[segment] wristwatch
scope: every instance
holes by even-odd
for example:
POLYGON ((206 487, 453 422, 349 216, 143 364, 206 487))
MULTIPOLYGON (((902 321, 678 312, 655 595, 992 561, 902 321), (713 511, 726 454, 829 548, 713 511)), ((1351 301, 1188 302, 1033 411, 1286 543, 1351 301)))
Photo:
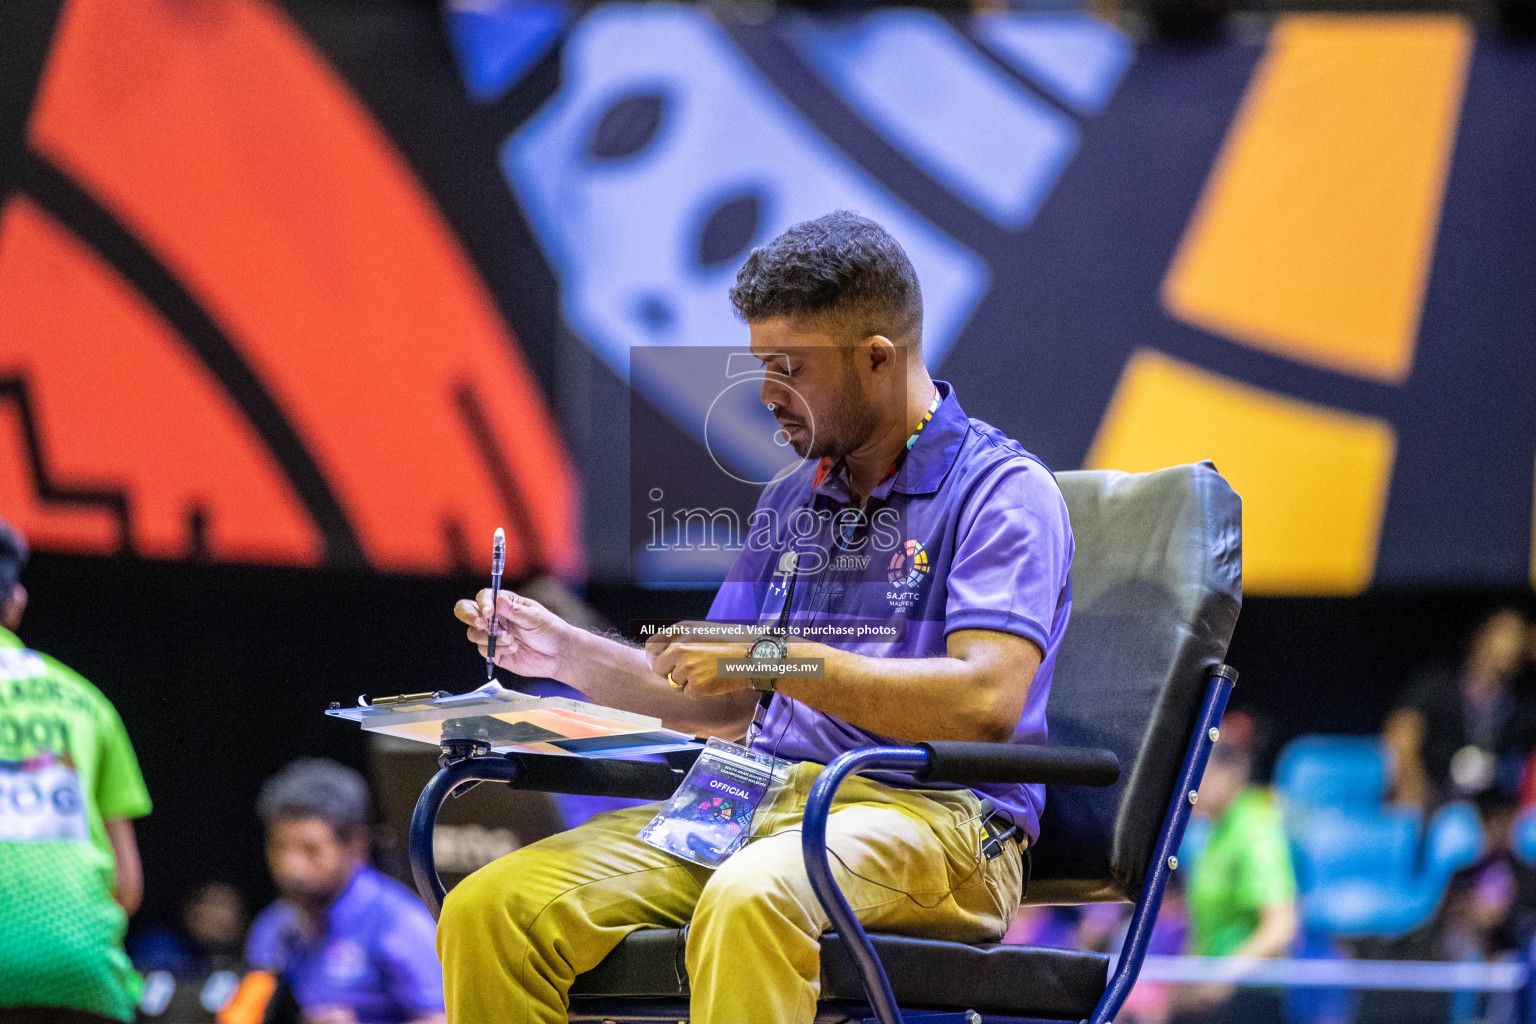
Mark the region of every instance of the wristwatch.
MULTIPOLYGON (((787 655, 787 644, 783 634, 768 631, 752 643, 747 652, 748 657, 755 660, 770 661, 782 661, 787 655)), ((752 687, 757 690, 767 692, 776 692, 777 675, 750 676, 752 687)))

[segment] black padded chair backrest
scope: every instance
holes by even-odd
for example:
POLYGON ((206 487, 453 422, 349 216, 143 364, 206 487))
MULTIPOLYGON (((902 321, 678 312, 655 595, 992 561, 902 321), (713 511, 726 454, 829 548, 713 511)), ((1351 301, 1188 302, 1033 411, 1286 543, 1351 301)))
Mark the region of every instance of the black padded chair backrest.
POLYGON ((1120 757, 1122 779, 1112 788, 1049 787, 1026 900, 1031 903, 1133 900, 1138 896, 1205 689, 1207 671, 1224 659, 1241 603, 1241 500, 1209 462, 1138 474, 1104 471, 1063 472, 1057 477, 1071 515, 1076 551, 1072 569, 1073 603, 1071 623, 1058 654, 1047 715, 1052 744, 1109 748, 1120 757))

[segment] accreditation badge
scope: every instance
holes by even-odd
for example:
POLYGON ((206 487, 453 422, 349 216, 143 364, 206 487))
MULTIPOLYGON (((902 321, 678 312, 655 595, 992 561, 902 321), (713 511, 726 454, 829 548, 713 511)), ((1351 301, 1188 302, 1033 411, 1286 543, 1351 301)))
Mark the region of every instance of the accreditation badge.
POLYGON ((715 868, 741 848, 752 832, 753 815, 768 793, 786 776, 786 762, 737 744, 712 737, 670 800, 640 832, 638 837, 651 845, 701 866, 715 868))

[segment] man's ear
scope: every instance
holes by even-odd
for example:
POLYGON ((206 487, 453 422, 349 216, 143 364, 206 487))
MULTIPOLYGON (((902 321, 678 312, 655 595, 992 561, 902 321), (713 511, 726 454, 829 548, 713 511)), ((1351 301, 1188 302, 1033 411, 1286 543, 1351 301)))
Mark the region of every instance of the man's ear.
POLYGON ((875 334, 865 339, 862 345, 866 351, 866 356, 870 369, 875 372, 887 372, 896 365, 897 351, 896 347, 892 341, 883 335, 875 334))

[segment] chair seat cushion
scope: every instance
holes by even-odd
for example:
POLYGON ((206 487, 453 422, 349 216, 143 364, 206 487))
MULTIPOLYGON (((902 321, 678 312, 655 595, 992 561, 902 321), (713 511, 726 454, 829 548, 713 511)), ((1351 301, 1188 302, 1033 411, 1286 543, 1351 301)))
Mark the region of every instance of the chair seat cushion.
MULTIPOLYGON (((1107 984, 1108 958, 1100 954, 1061 949, 993 944, 977 946, 875 934, 871 938, 888 974, 897 1000, 901 1005, 963 1009, 1015 1015, 1080 1020, 1090 1015, 1107 984)), ((641 998, 686 996, 688 989, 680 929, 644 929, 631 933, 598 967, 578 978, 572 991, 573 1004, 585 998, 641 998)), ((866 997, 854 962, 835 933, 821 939, 822 999, 864 1001, 866 997)))

